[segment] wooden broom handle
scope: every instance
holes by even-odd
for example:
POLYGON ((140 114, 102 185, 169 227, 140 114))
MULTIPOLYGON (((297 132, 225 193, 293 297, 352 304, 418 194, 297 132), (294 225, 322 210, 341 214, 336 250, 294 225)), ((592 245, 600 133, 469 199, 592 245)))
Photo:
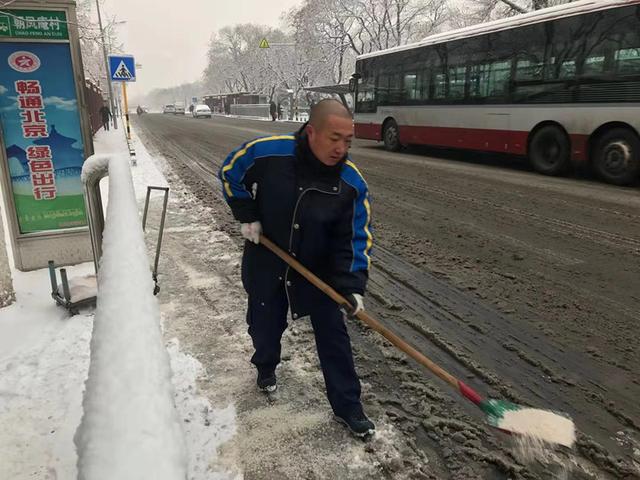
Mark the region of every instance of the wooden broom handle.
MULTIPOLYGON (((440 367, 428 358, 418 351, 363 310, 362 310, 355 315, 358 318, 371 328, 383 336, 395 346, 435 374, 437 376, 455 388, 459 390, 461 382, 440 367)), ((271 251, 293 268, 315 286, 326 294, 339 305, 351 307, 350 303, 341 295, 315 275, 295 259, 263 235, 260 235, 260 242, 271 251)))

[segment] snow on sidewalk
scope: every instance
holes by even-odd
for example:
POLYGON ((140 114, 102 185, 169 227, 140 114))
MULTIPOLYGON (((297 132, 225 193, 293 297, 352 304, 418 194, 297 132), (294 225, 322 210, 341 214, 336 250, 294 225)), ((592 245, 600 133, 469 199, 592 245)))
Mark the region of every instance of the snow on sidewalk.
MULTIPOLYGON (((27 273, 13 272, 14 283, 17 299, 15 304, 0 310, 0 479, 75 479, 75 455, 73 436, 80 421, 82 393, 89 363, 89 346, 92 324, 92 313, 85 313, 70 318, 66 311, 56 306, 50 296, 51 289, 47 269, 27 273)), ((92 263, 68 269, 70 276, 91 273, 92 263)))
MULTIPOLYGON (((0 310, 0 477, 14 480, 29 479, 72 479, 76 477, 76 456, 73 439, 82 414, 82 396, 89 363, 89 346, 93 324, 93 312, 90 308, 72 318, 51 300, 48 271, 43 269, 27 273, 12 271, 17 299, 15 304, 0 310)), ((231 403, 215 409, 199 392, 198 380, 203 374, 203 368, 195 359, 181 352, 178 341, 174 339, 168 342, 178 413, 183 422, 189 458, 189 479, 204 480, 234 478, 216 464, 217 448, 235 434, 235 409, 231 403)), ((166 185, 166 181, 143 149, 138 150, 138 166, 132 168, 137 199, 144 199, 147 185, 166 185)), ((99 133, 95 144, 97 152, 107 152, 128 155, 122 130, 99 133)), ((92 274, 93 264, 85 263, 68 269, 70 276, 92 274)))

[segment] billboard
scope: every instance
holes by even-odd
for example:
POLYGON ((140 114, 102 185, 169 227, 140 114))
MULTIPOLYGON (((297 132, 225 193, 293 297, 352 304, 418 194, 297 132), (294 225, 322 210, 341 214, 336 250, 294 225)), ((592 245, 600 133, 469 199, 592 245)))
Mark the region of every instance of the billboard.
POLYGON ((86 222, 82 183, 80 177, 84 156, 84 151, 70 48, 69 43, 39 43, 13 42, 0 44, 0 121, 19 228, 21 234, 83 226, 86 222))

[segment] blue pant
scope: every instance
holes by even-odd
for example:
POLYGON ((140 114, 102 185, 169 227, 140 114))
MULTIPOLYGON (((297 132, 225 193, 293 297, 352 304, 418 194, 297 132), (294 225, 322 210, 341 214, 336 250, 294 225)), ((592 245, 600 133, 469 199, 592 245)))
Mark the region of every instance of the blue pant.
MULTIPOLYGON (((361 391, 359 379, 355 371, 350 340, 342 314, 337 305, 327 298, 317 304, 310 316, 315 336, 317 350, 325 382, 328 400, 334 412, 340 415, 350 414, 361 409, 360 397, 361 391)), ((283 287, 272 299, 265 301, 249 297, 247 314, 248 332, 252 339, 255 351, 251 361, 260 370, 274 370, 280 361, 282 335, 287 326, 288 301, 283 287)))

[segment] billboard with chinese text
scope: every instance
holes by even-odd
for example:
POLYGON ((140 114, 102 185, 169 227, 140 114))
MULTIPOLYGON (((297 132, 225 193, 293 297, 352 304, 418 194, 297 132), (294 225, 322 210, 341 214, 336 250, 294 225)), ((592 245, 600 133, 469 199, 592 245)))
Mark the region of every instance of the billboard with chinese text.
POLYGON ((81 127, 69 44, 63 43, 17 43, 0 43, 0 121, 20 232, 24 234, 48 230, 55 230, 86 225, 82 184, 80 177, 84 156, 81 127))

